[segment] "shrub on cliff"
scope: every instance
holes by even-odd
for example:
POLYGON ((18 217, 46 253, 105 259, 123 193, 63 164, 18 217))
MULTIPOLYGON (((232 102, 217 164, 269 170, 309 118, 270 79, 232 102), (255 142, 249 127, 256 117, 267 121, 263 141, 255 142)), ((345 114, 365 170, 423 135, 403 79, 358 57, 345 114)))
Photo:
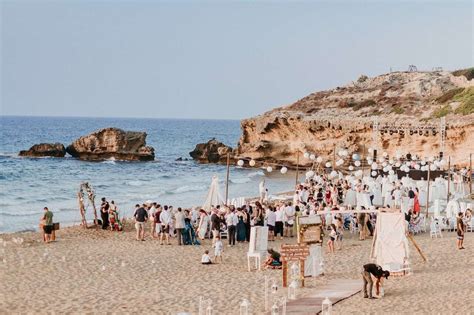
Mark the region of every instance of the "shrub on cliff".
POLYGON ((467 78, 468 80, 472 80, 474 77, 474 67, 472 68, 463 69, 452 72, 453 75, 456 76, 463 76, 467 78))
POLYGON ((455 113, 458 114, 466 115, 473 114, 474 112, 474 87, 469 87, 471 88, 466 88, 462 93, 458 93, 453 99, 455 101, 461 102, 458 108, 456 108, 455 113))

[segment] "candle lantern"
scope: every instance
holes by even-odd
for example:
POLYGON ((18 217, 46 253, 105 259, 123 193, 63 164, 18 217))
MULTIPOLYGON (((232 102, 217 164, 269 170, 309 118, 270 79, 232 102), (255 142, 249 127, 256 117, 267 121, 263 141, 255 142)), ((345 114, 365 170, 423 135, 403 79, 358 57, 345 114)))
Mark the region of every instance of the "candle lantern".
POLYGON ((272 307, 271 310, 271 315, 279 315, 279 308, 277 302, 275 302, 272 307))
POLYGON ((288 288, 288 299, 291 300, 295 300, 296 298, 298 285, 297 280, 292 280, 292 281, 288 288))
POLYGON ((241 303, 240 304, 240 315, 248 315, 250 312, 250 303, 247 299, 243 299, 241 303))
POLYGON ((321 314, 324 315, 330 315, 332 311, 332 303, 327 296, 323 301, 322 303, 322 307, 321 314))

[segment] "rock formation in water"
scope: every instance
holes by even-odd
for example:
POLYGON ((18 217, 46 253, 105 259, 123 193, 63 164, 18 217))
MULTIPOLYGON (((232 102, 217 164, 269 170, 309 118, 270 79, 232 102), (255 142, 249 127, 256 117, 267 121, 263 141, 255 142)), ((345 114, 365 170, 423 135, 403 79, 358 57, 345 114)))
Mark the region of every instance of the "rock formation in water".
POLYGON ((116 128, 105 128, 85 136, 81 137, 68 146, 66 150, 71 156, 84 160, 96 161, 110 159, 129 161, 147 161, 154 160, 154 149, 146 145, 146 138, 147 134, 144 132, 138 132, 126 131, 116 128))
POLYGON ((189 153, 191 157, 201 163, 226 163, 227 155, 229 152, 233 158, 234 153, 232 148, 220 142, 213 138, 206 143, 201 143, 196 145, 195 149, 189 153))
MULTIPOLYGON (((454 72, 395 72, 371 78, 364 76, 346 86, 311 94, 288 106, 281 107, 241 122, 242 133, 237 150, 237 156, 267 161, 276 161, 291 164, 296 162, 297 152, 312 152, 325 158, 332 157, 335 150, 346 148, 351 152, 363 153, 370 147, 378 148, 379 152, 386 152, 393 157, 398 150, 403 154, 408 152, 422 156, 438 155, 440 151, 440 132, 427 132, 410 134, 410 129, 429 128, 439 131, 440 117, 446 117, 447 130, 444 155, 449 156, 459 163, 468 161, 469 153, 474 152, 474 85, 473 68, 454 72), (381 129, 385 126, 400 127, 396 132, 373 133, 374 118, 381 129), (375 133, 377 141, 372 141, 375 133)), ((300 153, 300 165, 310 161, 304 161, 300 153)))
POLYGON ((19 152, 19 156, 28 157, 64 157, 66 153, 66 150, 63 144, 59 143, 42 143, 40 144, 36 144, 32 146, 29 150, 23 150, 19 152))

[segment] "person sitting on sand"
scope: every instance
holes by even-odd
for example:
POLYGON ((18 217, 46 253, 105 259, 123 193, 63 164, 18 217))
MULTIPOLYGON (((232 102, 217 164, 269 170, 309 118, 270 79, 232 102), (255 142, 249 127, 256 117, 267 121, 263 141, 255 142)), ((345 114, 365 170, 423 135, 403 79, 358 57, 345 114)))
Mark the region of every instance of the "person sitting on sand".
POLYGON ((267 260, 265 261, 264 266, 265 269, 280 269, 282 268, 282 264, 280 258, 281 257, 280 253, 279 253, 272 249, 269 249, 268 252, 267 260))
POLYGON ((364 285, 363 286, 364 298, 374 299, 372 292, 373 284, 372 277, 376 278, 376 295, 379 295, 380 289, 382 282, 382 277, 389 278, 390 272, 382 269, 380 265, 370 263, 363 266, 363 270, 362 273, 364 285), (369 291, 367 291, 367 284, 369 284, 369 291))
POLYGON ((212 263, 211 259, 209 255, 209 251, 207 250, 206 249, 203 255, 202 254, 201 262, 203 265, 207 265, 212 264, 212 263))

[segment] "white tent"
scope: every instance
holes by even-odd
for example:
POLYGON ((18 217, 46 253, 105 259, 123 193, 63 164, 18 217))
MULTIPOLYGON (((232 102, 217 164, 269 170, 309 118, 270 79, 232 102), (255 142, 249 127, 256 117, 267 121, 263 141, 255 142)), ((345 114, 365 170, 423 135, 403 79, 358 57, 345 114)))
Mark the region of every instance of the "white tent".
POLYGON ((409 256, 408 241, 406 235, 406 225, 403 213, 387 213, 379 212, 377 216, 376 229, 372 251, 371 258, 375 259, 377 264, 384 269, 392 272, 402 270, 409 256))
POLYGON ((219 181, 217 176, 213 176, 212 179, 209 191, 208 192, 206 199, 202 207, 205 210, 209 212, 211 210, 212 206, 223 205, 224 201, 220 192, 219 185, 219 181))

